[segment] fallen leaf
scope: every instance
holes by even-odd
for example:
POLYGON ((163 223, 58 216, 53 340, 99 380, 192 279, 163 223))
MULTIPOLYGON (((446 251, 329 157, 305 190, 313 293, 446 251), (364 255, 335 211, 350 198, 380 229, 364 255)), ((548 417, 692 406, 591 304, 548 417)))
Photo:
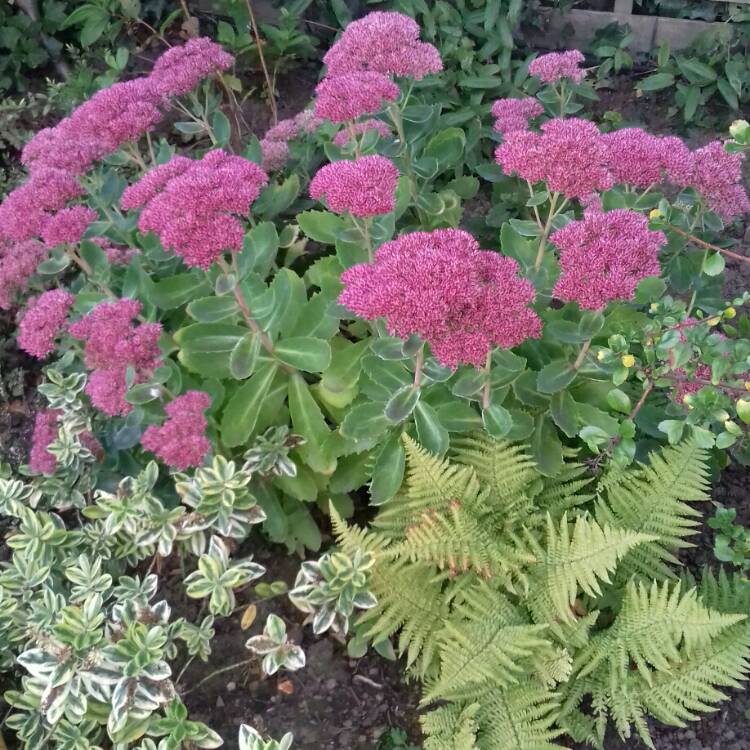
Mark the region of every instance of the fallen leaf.
POLYGON ((294 692, 294 686, 291 680, 287 679, 279 682, 277 686, 277 690, 282 693, 286 695, 292 695, 294 692))
POLYGON ((243 631, 249 629, 255 620, 257 615, 257 608, 255 604, 250 604, 246 609, 243 614, 241 620, 241 627, 243 631))

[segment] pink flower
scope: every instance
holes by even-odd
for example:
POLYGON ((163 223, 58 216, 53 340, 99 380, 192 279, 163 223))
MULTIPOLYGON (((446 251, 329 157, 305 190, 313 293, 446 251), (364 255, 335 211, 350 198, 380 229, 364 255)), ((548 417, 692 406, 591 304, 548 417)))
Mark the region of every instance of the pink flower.
POLYGON ((41 168, 34 172, 28 180, 9 194, 0 206, 0 236, 18 242, 22 242, 40 237, 51 213, 62 210, 70 200, 82 196, 84 191, 77 179, 59 169, 41 168))
POLYGON ((176 398, 164 408, 169 418, 159 427, 149 426, 142 436, 141 443, 145 449, 154 453, 168 465, 183 471, 192 466, 199 466, 210 449, 210 444, 204 433, 207 426, 207 421, 203 413, 211 404, 211 398, 207 393, 199 391, 190 391, 176 398))
POLYGON ((387 158, 377 155, 359 157, 352 161, 341 160, 324 166, 317 172, 310 185, 310 196, 316 200, 325 199, 330 210, 339 213, 349 213, 358 217, 366 217, 389 213, 395 209, 395 195, 399 174, 394 164, 387 158))
POLYGON ((268 173, 278 171, 284 168, 289 158, 289 148, 287 142, 283 141, 275 141, 264 138, 260 142, 262 158, 262 169, 268 173))
POLYGON ((668 165, 673 163, 667 155, 673 146, 672 139, 665 139, 650 134, 640 128, 625 128, 601 135, 601 137, 608 150, 609 158, 609 167, 615 182, 641 188, 645 188, 662 181, 668 165))
POLYGON ((693 169, 693 155, 689 148, 678 136, 662 136, 660 140, 662 145, 661 156, 667 179, 676 185, 683 186, 689 184, 693 169))
POLYGON ((282 142, 286 142, 295 138, 299 135, 300 127, 296 118, 288 118, 280 121, 266 132, 263 140, 282 142))
POLYGON ((567 77, 577 83, 581 83, 587 72, 578 66, 585 61, 584 55, 579 50, 569 50, 561 53, 550 53, 539 56, 529 64, 529 74, 546 83, 552 83, 567 77))
POLYGON ((520 99, 507 98, 496 100, 492 107, 491 113, 496 119, 494 130, 503 133, 528 130, 530 119, 540 116, 544 111, 542 104, 532 96, 520 99))
POLYGON ((0 309, 7 309, 12 306, 15 295, 27 288, 29 278, 33 275, 38 265, 47 255, 47 249, 40 243, 34 240, 17 243, 10 242, 0 239, 0 309))
POLYGON ((29 458, 29 468, 32 473, 37 474, 54 475, 57 464, 57 459, 48 449, 49 445, 58 438, 58 420, 61 412, 56 410, 37 411, 32 439, 32 445, 29 458))
POLYGON ((689 184, 701 194, 709 207, 727 221, 750 211, 750 200, 742 183, 742 163, 744 156, 741 152, 732 154, 726 151, 722 142, 715 141, 693 152, 692 157, 692 172, 689 184))
POLYGON ((232 67, 235 58, 208 38, 202 37, 189 40, 186 44, 166 50, 156 62, 148 79, 150 85, 155 93, 164 97, 180 96, 189 92, 202 80, 232 67))
POLYGON ((220 150, 212 150, 197 162, 175 156, 177 164, 170 169, 171 162, 156 169, 157 175, 148 174, 125 192, 122 203, 129 208, 145 204, 140 216, 138 226, 142 232, 152 231, 160 238, 162 245, 180 255, 188 266, 207 269, 226 251, 240 252, 246 229, 234 215, 246 216, 252 204, 268 181, 266 173, 255 164, 241 157, 230 155, 220 150))
POLYGON ((45 224, 42 231, 42 237, 47 247, 52 248, 61 244, 76 244, 80 242, 91 223, 98 219, 95 211, 83 205, 79 205, 63 209, 51 216, 45 224))
POLYGON ((18 344, 22 349, 38 359, 43 359, 54 350, 56 338, 63 328, 70 308, 75 300, 75 296, 59 288, 42 293, 38 298, 30 300, 29 304, 19 324, 18 344))
POLYGON ((505 134, 505 142, 496 149, 495 158, 506 174, 516 173, 520 177, 533 183, 545 180, 550 191, 559 192, 569 198, 582 197, 597 191, 607 190, 613 186, 613 180, 608 168, 609 156, 608 149, 594 123, 577 118, 557 119, 544 122, 541 133, 526 131, 513 131, 505 134))
POLYGON ((515 261, 494 252, 480 250, 477 241, 465 231, 456 229, 442 229, 431 232, 413 232, 386 243, 378 249, 373 263, 357 265, 345 271, 341 278, 345 288, 338 301, 357 315, 369 320, 384 317, 390 333, 405 338, 415 333, 429 343, 433 353, 442 365, 454 368, 463 363, 482 366, 491 347, 510 348, 540 335, 542 323, 529 306, 535 299, 535 291, 532 283, 518 277, 519 266, 515 261))
POLYGON ((439 73, 443 68, 439 52, 433 45, 419 41, 420 27, 411 17, 399 13, 375 11, 348 25, 341 36, 322 59, 327 66, 329 77, 359 71, 374 71, 382 74, 408 77, 418 80, 431 73, 439 73))
POLYGON ((391 128, 386 123, 381 120, 371 118, 362 122, 356 123, 351 128, 345 128, 341 130, 333 137, 333 144, 339 147, 343 147, 351 141, 352 137, 352 131, 355 136, 360 136, 365 133, 372 130, 376 130, 382 138, 389 138, 392 134, 391 128))
POLYGON ((583 220, 571 222, 551 235, 550 239, 560 250, 561 275, 554 289, 554 296, 567 302, 576 301, 582 309, 601 310, 611 301, 632 299, 637 285, 643 278, 660 275, 658 252, 667 241, 663 233, 648 230, 648 219, 639 213, 623 209, 617 209, 603 213, 589 213, 583 220))
POLYGON ((139 302, 131 299, 122 299, 115 302, 101 302, 87 316, 70 326, 69 331, 72 336, 85 341, 84 355, 86 366, 93 370, 86 385, 86 391, 95 406, 111 416, 128 414, 132 407, 124 398, 126 391, 126 369, 131 366, 135 372, 135 383, 144 382, 159 365, 161 354, 158 343, 161 332, 161 324, 146 323, 135 326, 132 321, 140 312, 141 306, 139 302))
POLYGON ((370 71, 357 71, 324 78, 316 87, 315 116, 335 122, 343 122, 356 119, 362 115, 375 113, 379 111, 384 100, 395 101, 400 93, 399 87, 383 74, 370 71))
POLYGON ((157 195, 171 179, 182 174, 192 167, 194 163, 191 159, 181 156, 175 155, 166 163, 157 166, 146 173, 135 183, 127 187, 123 193, 121 200, 122 209, 131 210, 143 206, 157 195))

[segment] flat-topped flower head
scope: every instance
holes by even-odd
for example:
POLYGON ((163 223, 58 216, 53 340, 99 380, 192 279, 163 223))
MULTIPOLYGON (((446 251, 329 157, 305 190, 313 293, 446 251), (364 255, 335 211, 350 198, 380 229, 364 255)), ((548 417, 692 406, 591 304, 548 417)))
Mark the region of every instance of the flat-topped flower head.
POLYGON ((322 118, 316 116, 313 108, 309 108, 301 111, 294 118, 295 123, 302 132, 309 134, 316 132, 325 122, 322 118))
POLYGON ((692 172, 689 183, 693 187, 702 195, 709 207, 725 220, 730 220, 750 211, 750 200, 742 182, 742 165, 744 153, 730 153, 726 151, 722 142, 714 141, 692 153, 692 172))
POLYGON ((348 25, 341 36, 323 58, 329 76, 364 70, 420 80, 428 74, 440 72, 443 68, 439 52, 434 46, 419 40, 420 26, 410 17, 400 13, 375 11, 348 25))
POLYGON ((211 405, 211 398, 207 393, 200 391, 190 391, 176 398, 164 408, 169 418, 160 426, 149 426, 142 436, 141 443, 145 449, 151 451, 168 465, 181 471, 200 465, 211 447, 205 431, 208 424, 203 412, 211 405))
POLYGON ((416 335, 428 342, 434 355, 442 365, 454 368, 463 363, 482 367, 492 347, 510 348, 540 335, 542 323, 530 307, 535 297, 534 285, 518 276, 519 266, 515 261, 494 252, 480 250, 477 241, 467 232, 457 229, 441 229, 430 232, 416 232, 404 235, 383 245, 377 250, 374 262, 354 266, 342 274, 344 289, 338 301, 354 313, 368 320, 384 317, 390 333, 405 338, 416 335))
POLYGON ((641 188, 647 188, 662 181, 669 168, 675 165, 677 154, 670 155, 675 146, 674 140, 653 135, 639 128, 623 128, 600 136, 608 149, 609 168, 615 182, 641 188))
POLYGON ((193 38, 181 46, 173 47, 162 54, 156 62, 148 79, 149 83, 156 94, 163 97, 179 96, 188 93, 202 80, 232 67, 235 58, 207 37, 193 38))
POLYGON ((339 213, 349 213, 358 217, 366 217, 389 213, 395 209, 395 194, 399 175, 398 170, 389 159, 378 155, 371 155, 358 158, 352 161, 342 160, 324 166, 317 172, 310 185, 310 196, 317 200, 325 200, 330 210, 339 213))
POLYGON ((550 192, 560 192, 568 198, 581 198, 594 192, 610 189, 614 183, 609 167, 609 152, 596 125, 592 122, 576 118, 561 119, 557 118, 543 123, 540 133, 522 130, 506 133, 505 140, 495 151, 495 159, 506 174, 514 174, 533 183, 545 180, 550 192))
POLYGON ((83 205, 79 205, 65 208, 50 217, 46 222, 42 230, 42 237, 47 247, 52 248, 61 244, 76 244, 80 242, 89 226, 97 219, 97 213, 92 209, 83 205))
POLYGON ((140 313, 141 305, 137 300, 123 299, 114 302, 101 302, 86 316, 69 327, 70 335, 85 341, 84 354, 85 363, 92 371, 86 386, 86 391, 95 406, 110 416, 128 414, 132 408, 124 397, 127 389, 126 374, 128 367, 132 367, 135 373, 135 383, 143 382, 160 363, 161 354, 158 342, 161 334, 161 325, 156 323, 133 324, 133 319, 140 313))
POLYGON ((288 162, 290 153, 288 143, 282 140, 269 140, 265 138, 259 141, 262 155, 262 162, 261 166, 264 171, 269 173, 281 170, 288 162))
POLYGON ((268 182, 267 174, 257 165, 241 157, 232 155, 218 149, 209 152, 200 161, 178 157, 148 173, 137 183, 126 190, 123 196, 123 205, 130 209, 143 205, 138 225, 142 232, 152 231, 159 237, 164 248, 173 250, 188 266, 208 269, 225 251, 240 252, 246 231, 237 216, 246 216, 261 190, 268 182))
POLYGON ((47 248, 38 241, 30 240, 18 243, 4 240, 0 238, 0 309, 7 309, 11 307, 17 294, 27 288, 30 279, 39 264, 48 254, 47 248))
POLYGON ((398 98, 400 91, 399 87, 385 75, 371 71, 354 71, 324 78, 316 87, 315 110, 316 117, 329 120, 336 123, 354 120, 364 115, 377 113, 382 107, 384 101, 394 101, 398 98))
POLYGON ((370 131, 374 130, 378 132, 381 138, 388 138, 392 136, 392 131, 388 124, 381 120, 371 118, 355 124, 349 128, 344 128, 337 133, 333 139, 334 146, 343 147, 352 142, 352 138, 357 138, 370 131))
POLYGON ((496 118, 494 129, 501 133, 505 133, 528 130, 530 120, 543 114, 544 110, 543 105, 536 99, 531 96, 521 99, 508 98, 496 100, 492 107, 491 114, 496 118))
POLYGON ((583 220, 571 222, 551 235, 550 239, 560 251, 561 275, 554 289, 554 295, 565 302, 577 302, 582 309, 602 310, 613 300, 632 300, 637 285, 643 278, 660 275, 659 250, 667 242, 663 233, 649 230, 647 218, 639 213, 623 209, 600 213, 588 213, 583 220))
POLYGON ((70 200, 82 196, 84 191, 79 181, 74 177, 61 170, 49 168, 40 168, 33 173, 28 180, 9 194, 0 206, 0 236, 18 242, 23 242, 40 237, 52 213, 62 210, 70 200))
POLYGON ((552 83, 567 78, 580 84, 587 72, 579 67, 585 60, 584 54, 577 50, 568 50, 564 52, 549 53, 539 56, 529 64, 529 74, 546 83, 552 83))
POLYGON ((276 141, 286 142, 295 138, 300 134, 300 126, 295 117, 282 120, 265 132, 263 140, 276 141))
POLYGON ((75 300, 75 296, 61 289, 45 291, 38 297, 30 301, 19 323, 19 334, 17 339, 20 348, 38 359, 44 359, 54 350, 56 337, 63 331, 69 310, 75 300))

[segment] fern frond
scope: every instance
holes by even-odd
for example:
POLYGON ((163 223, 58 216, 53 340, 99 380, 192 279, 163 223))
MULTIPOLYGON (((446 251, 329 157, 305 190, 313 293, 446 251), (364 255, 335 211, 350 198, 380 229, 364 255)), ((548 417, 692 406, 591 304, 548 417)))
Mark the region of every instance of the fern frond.
POLYGON ((330 509, 332 526, 336 541, 341 550, 347 554, 353 554, 357 551, 368 552, 377 557, 383 554, 389 544, 389 539, 383 534, 359 527, 347 524, 331 505, 330 509))
POLYGON ((358 621, 358 625, 364 628, 364 635, 377 641, 387 638, 399 631, 398 653, 406 656, 407 666, 413 668, 418 677, 424 678, 429 672, 437 656, 438 639, 444 622, 449 613, 444 586, 445 575, 438 575, 431 566, 402 560, 377 561, 371 574, 371 588, 377 599, 375 607, 364 612, 358 621))
POLYGON ((421 717, 420 722, 425 735, 424 750, 476 750, 476 736, 477 728, 476 715, 480 706, 476 703, 472 703, 465 706, 458 704, 450 704, 434 709, 421 717))
POLYGON ((581 678, 590 674, 604 661, 609 664, 610 680, 624 683, 633 663, 647 683, 652 683, 652 670, 669 671, 680 658, 680 644, 687 656, 706 646, 724 630, 744 619, 745 615, 725 614, 710 610, 701 603, 694 588, 683 593, 679 583, 675 585, 665 582, 661 585, 654 581, 651 587, 632 581, 627 584, 622 608, 613 625, 601 634, 597 634, 575 660, 575 668, 581 678))
POLYGON ((500 440, 495 440, 486 433, 477 433, 466 437, 459 438, 453 442, 453 460, 460 465, 473 468, 482 486, 488 493, 488 503, 494 513, 500 513, 508 526, 534 509, 527 489, 539 478, 535 463, 525 452, 524 447, 500 440))
POLYGON ((561 750, 562 746, 553 742, 563 733, 555 725, 559 709, 559 704, 554 694, 532 684, 525 684, 505 691, 495 690, 483 703, 477 717, 479 725, 477 745, 480 750, 561 750))
POLYGON ((406 455, 406 476, 405 489, 393 498, 382 505, 374 524, 378 528, 391 533, 399 533, 418 520, 424 513, 441 512, 447 509, 453 501, 475 504, 481 502, 479 482, 472 468, 453 465, 448 460, 439 458, 418 446, 412 438, 404 433, 403 438, 406 455))
POLYGON ((584 465, 571 462, 566 462, 558 475, 553 478, 543 477, 543 486, 540 492, 534 497, 534 501, 541 511, 549 514, 555 520, 559 520, 565 511, 583 505, 593 499, 594 495, 583 491, 590 486, 594 479, 588 472, 588 468, 584 465))
POLYGON ((571 538, 567 515, 563 515, 558 527, 548 515, 546 545, 541 562, 534 567, 532 575, 553 605, 555 615, 569 621, 573 619, 572 608, 580 590, 591 596, 601 595, 600 582, 610 583, 610 576, 620 559, 635 546, 655 539, 656 537, 630 530, 601 526, 593 519, 582 517, 576 519, 571 538))
POLYGON ((661 578, 674 577, 666 563, 678 563, 674 552, 691 544, 686 539, 696 533, 701 514, 686 503, 708 500, 708 453, 693 438, 650 455, 650 463, 634 471, 615 471, 600 481, 600 496, 597 504, 596 515, 598 522, 618 528, 636 530, 658 537, 651 543, 640 546, 623 561, 621 572, 622 576, 640 575, 649 579, 657 575, 661 578))
POLYGON ((427 689, 423 700, 427 703, 440 699, 471 699, 482 695, 489 689, 505 688, 517 683, 529 669, 530 660, 542 649, 549 649, 549 643, 543 636, 546 626, 513 624, 514 617, 508 618, 508 609, 500 599, 496 607, 482 613, 481 619, 446 621, 441 638, 440 649, 440 675, 427 689))
POLYGON ((719 688, 739 687, 750 671, 750 629, 744 624, 738 624, 724 631, 708 645, 673 666, 671 670, 654 673, 651 685, 636 671, 630 672, 625 682, 600 682, 598 700, 605 701, 610 709, 621 738, 628 738, 632 724, 647 746, 655 748, 644 717, 647 712, 663 723, 684 728, 687 721, 698 719, 701 713, 715 711, 717 703, 729 697, 719 688))
POLYGON ((750 581, 740 573, 735 572, 731 575, 727 574, 725 569, 721 567, 718 577, 708 568, 704 571, 699 588, 699 595, 706 606, 719 612, 745 614, 750 613, 750 581))

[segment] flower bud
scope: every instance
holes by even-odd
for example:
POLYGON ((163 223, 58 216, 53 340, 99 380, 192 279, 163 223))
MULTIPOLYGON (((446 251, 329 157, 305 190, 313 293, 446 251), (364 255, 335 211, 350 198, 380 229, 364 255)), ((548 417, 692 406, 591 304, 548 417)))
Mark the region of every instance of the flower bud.
POLYGON ((732 319, 737 316, 736 315, 737 313, 735 308, 730 306, 724 312, 724 317, 728 319, 732 319))
POLYGON ((712 327, 718 325, 720 321, 720 317, 715 316, 706 320, 707 324, 712 327))
POLYGON ((623 366, 627 368, 632 368, 635 364, 636 361, 633 355, 628 354, 623 356, 621 360, 623 366))
POLYGON ((602 349, 598 351, 596 356, 598 361, 603 361, 607 358, 607 354, 606 350, 602 349))
POLYGON ((650 220, 658 220, 663 218, 664 217, 663 213, 657 208, 655 208, 650 211, 649 216, 650 220))
POLYGON ((734 139, 743 144, 750 140, 750 123, 745 120, 735 120, 731 125, 729 129, 730 134, 734 139))

